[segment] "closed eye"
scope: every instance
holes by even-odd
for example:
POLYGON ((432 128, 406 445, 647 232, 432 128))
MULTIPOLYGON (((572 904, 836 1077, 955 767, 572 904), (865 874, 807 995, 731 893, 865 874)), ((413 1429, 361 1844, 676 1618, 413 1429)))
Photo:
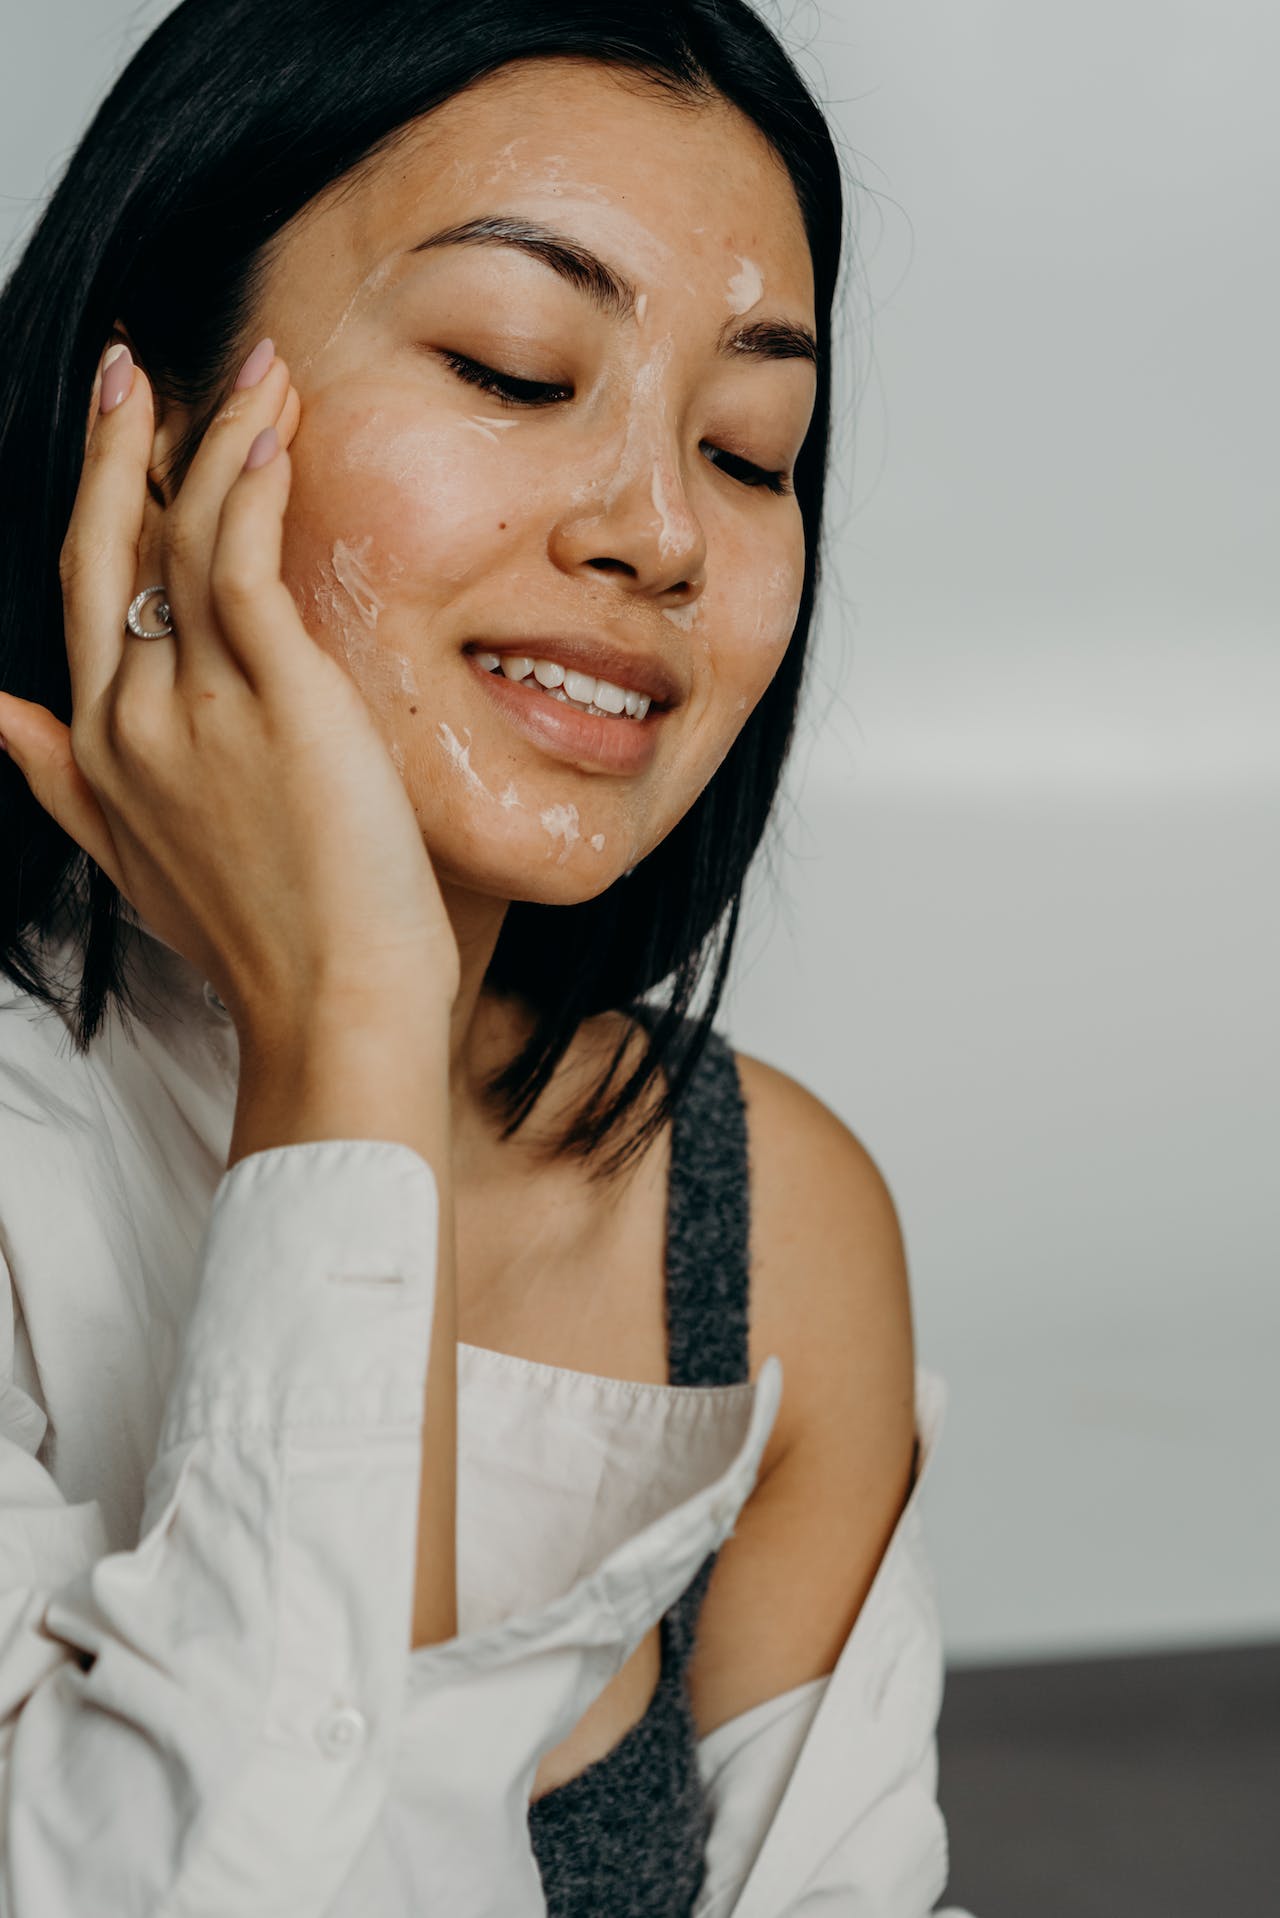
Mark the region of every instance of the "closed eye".
POLYGON ((553 404, 560 398, 572 397, 572 390, 566 387, 508 376, 483 364, 451 352, 443 351, 442 356, 462 380, 491 394, 502 403, 509 405, 542 406, 553 404))
MULTIPOLYGON (((461 380, 488 393, 501 404, 510 406, 545 407, 572 396, 572 388, 509 376, 465 356, 442 350, 441 356, 461 380)), ((749 488, 764 489, 776 494, 789 494, 794 490, 785 472, 767 470, 716 447, 707 441, 702 446, 719 455, 718 463, 731 477, 749 488)))
POLYGON ((762 488, 776 494, 790 494, 793 489, 785 471, 771 471, 755 465, 703 441, 701 445, 720 455, 720 465, 734 478, 751 488, 762 488))

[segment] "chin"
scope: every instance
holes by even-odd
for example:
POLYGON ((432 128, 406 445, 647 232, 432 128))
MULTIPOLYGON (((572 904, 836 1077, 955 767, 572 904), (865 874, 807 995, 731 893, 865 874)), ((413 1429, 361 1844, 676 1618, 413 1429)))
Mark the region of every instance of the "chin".
POLYGON ((528 845, 528 833, 504 836, 500 842, 483 843, 475 831, 468 832, 462 844, 455 834, 424 832, 424 840, 440 884, 503 900, 565 906, 580 904, 599 896, 624 875, 628 867, 617 854, 610 856, 608 833, 603 834, 604 846, 597 849, 575 829, 571 806, 548 807, 549 825, 535 821, 533 846, 528 845))

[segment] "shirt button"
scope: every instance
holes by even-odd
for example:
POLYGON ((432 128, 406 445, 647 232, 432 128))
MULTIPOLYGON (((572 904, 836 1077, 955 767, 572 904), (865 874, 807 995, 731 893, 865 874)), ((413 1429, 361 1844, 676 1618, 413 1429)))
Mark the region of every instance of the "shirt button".
POLYGON ((215 1011, 223 1015, 227 1014, 227 1009, 224 1003, 214 989, 211 983, 205 983, 203 990, 203 995, 208 1006, 215 1011))
POLYGON ((337 1758, 352 1757, 363 1744, 366 1731, 366 1721, 362 1713, 352 1707, 342 1707, 330 1712, 321 1720, 317 1730, 318 1743, 326 1755, 337 1758))

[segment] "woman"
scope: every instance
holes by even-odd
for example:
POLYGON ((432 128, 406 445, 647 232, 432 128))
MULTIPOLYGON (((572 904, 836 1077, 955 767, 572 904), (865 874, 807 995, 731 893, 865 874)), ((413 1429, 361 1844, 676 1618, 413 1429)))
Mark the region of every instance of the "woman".
POLYGON ((3 1910, 33 1912, 778 1914, 807 1908, 923 1914, 945 1882, 945 1837, 932 1789, 941 1656, 913 1486, 938 1424, 940 1383, 915 1369, 902 1241, 887 1188, 862 1144, 787 1075, 732 1052, 713 1026, 746 871, 772 804, 795 713, 817 574, 841 212, 839 169, 821 114, 773 37, 739 0, 663 5, 186 0, 141 49, 92 124, 4 293, 5 737, 0 1233, 8 1282, 0 1534, 5 1549, 3 1910), (688 1009, 720 941, 706 1010, 688 1009))

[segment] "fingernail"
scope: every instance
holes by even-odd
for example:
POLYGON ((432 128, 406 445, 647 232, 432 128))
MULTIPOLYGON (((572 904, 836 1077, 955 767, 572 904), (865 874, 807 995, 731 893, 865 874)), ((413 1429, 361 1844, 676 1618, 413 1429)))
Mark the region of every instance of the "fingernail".
POLYGON ((278 435, 274 426, 262 430, 253 441, 246 458, 244 471, 252 471, 266 464, 275 456, 279 446, 278 435))
POLYGON ((274 342, 268 337, 259 342, 247 358, 235 383, 235 390, 242 390, 258 384, 266 374, 275 356, 274 342))
POLYGON ((127 346, 122 343, 117 343, 104 354, 102 382, 100 392, 100 412, 105 414, 113 410, 127 398, 133 386, 134 362, 127 346))

